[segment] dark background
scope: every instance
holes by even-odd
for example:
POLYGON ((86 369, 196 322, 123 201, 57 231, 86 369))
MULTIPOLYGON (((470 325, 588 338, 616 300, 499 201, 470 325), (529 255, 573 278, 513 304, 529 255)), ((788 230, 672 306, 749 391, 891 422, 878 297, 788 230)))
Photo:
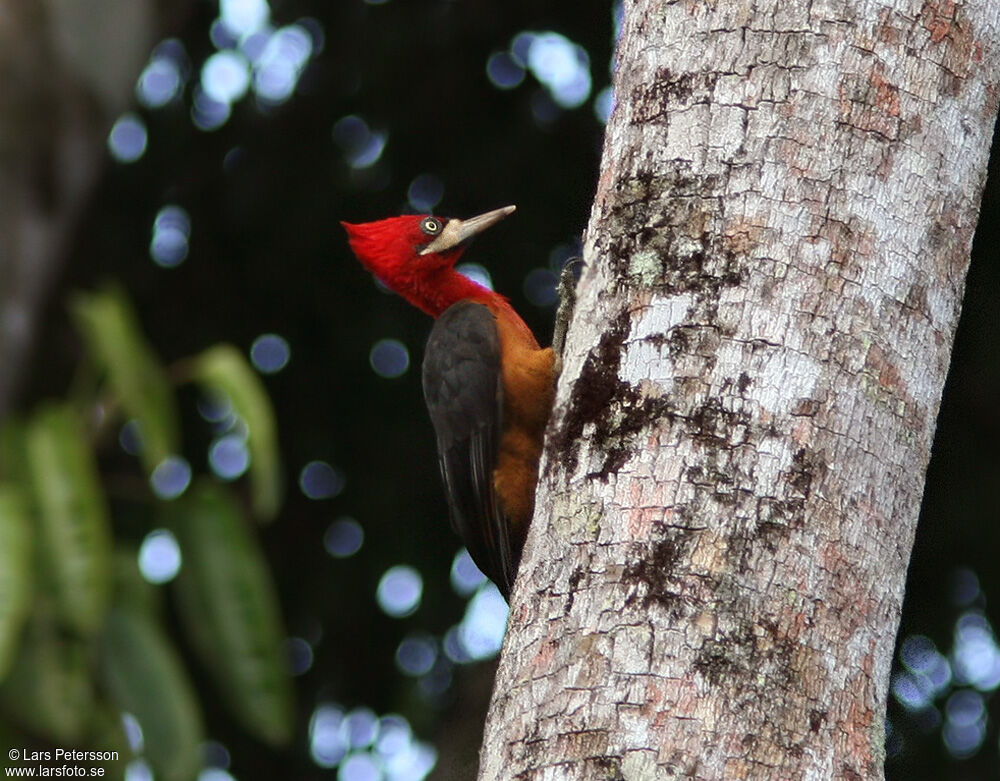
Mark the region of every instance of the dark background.
MULTIPOLYGON (((416 177, 430 174, 445 186, 437 213, 463 217, 515 202, 519 212, 479 240, 466 258, 487 265, 496 288, 509 296, 544 344, 549 339, 554 308, 529 301, 524 282, 531 271, 551 271, 575 244, 586 222, 597 176, 603 129, 593 99, 608 84, 614 16, 607 2, 319 2, 273 0, 271 19, 276 27, 308 17, 323 37, 289 100, 271 106, 247 94, 220 128, 204 132, 191 123, 192 100, 202 64, 216 49, 208 33, 218 10, 214 3, 195 3, 188 19, 167 34, 182 41, 189 67, 185 90, 164 108, 135 108, 148 130, 148 148, 138 161, 126 164, 108 158, 106 171, 74 236, 64 276, 53 291, 22 408, 45 396, 64 394, 81 349, 64 309, 68 291, 121 279, 155 348, 168 364, 216 342, 232 342, 246 352, 261 333, 279 333, 292 348, 288 366, 266 380, 278 417, 289 494, 280 518, 261 531, 290 635, 308 642, 315 657, 296 679, 300 720, 296 740, 286 752, 269 750, 245 736, 207 696, 208 734, 230 751, 229 773, 239 779, 331 777, 310 759, 309 717, 321 703, 404 715, 419 739, 437 748, 439 778, 471 778, 494 663, 452 664, 443 659, 425 676, 406 675, 394 661, 399 643, 414 631, 438 640, 463 617, 467 601, 449 586, 449 570, 459 545, 448 528, 418 371, 429 323, 424 315, 376 287, 348 250, 339 220, 361 222, 412 210, 406 191, 416 177), (530 70, 516 89, 500 90, 487 78, 486 61, 522 31, 556 31, 588 52, 593 88, 578 108, 559 108, 530 70), (192 220, 189 253, 181 266, 165 270, 149 260, 153 218, 166 203, 183 206, 192 220), (403 562, 423 574, 423 600, 414 615, 397 620, 380 611, 374 596, 382 573, 403 562), (351 145, 333 132, 338 121, 352 114, 386 136, 384 151, 372 166, 353 168, 351 145), (312 460, 326 460, 344 478, 343 489, 329 500, 310 500, 298 488, 299 471, 312 460), (322 541, 331 522, 348 515, 364 529, 364 546, 350 559, 331 558, 322 541), (398 339, 409 351, 410 369, 392 380, 378 375, 369 363, 372 345, 383 338, 398 339)), ((887 775, 893 779, 995 779, 998 757, 997 706, 989 666, 1000 661, 989 621, 996 619, 990 595, 1000 595, 997 552, 1000 365, 994 352, 998 337, 997 166, 993 160, 911 567, 900 637, 929 638, 912 645, 906 665, 897 664, 890 703, 887 775), (970 612, 978 629, 972 651, 959 619, 970 612)), ((209 435, 191 395, 184 397, 186 456, 202 472, 209 435)), ((115 531, 139 539, 151 527, 131 518, 115 531)), ((130 468, 124 454, 109 454, 105 468, 130 468)))

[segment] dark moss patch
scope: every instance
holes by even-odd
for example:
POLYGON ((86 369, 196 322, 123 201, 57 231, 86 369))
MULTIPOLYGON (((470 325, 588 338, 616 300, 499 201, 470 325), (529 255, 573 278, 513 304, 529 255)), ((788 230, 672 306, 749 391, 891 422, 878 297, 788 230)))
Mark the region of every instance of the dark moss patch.
POLYGON ((719 196, 725 179, 718 175, 689 175, 679 165, 678 169, 655 173, 650 170, 641 170, 618 184, 622 197, 612 212, 608 233, 612 238, 607 254, 612 270, 619 281, 641 282, 630 276, 630 263, 637 252, 651 252, 659 258, 658 273, 642 275, 641 283, 666 292, 717 292, 718 288, 741 283, 744 274, 737 254, 728 249, 713 227, 722 216, 719 196))
POLYGON ((634 107, 632 123, 666 122, 669 118, 669 112, 692 104, 708 102, 717 82, 719 74, 714 72, 698 72, 676 73, 667 68, 659 68, 652 83, 639 85, 632 90, 631 102, 634 107))
MULTIPOLYGON (((551 434, 552 445, 562 457, 568 471, 572 472, 578 464, 580 438, 587 423, 595 423, 606 415, 607 411, 617 398, 632 392, 628 385, 620 380, 618 375, 623 344, 629 331, 630 323, 628 313, 623 311, 603 334, 598 345, 587 356, 579 378, 574 384, 567 410, 559 426, 551 434)), ((551 469, 553 462, 549 461, 547 469, 551 469)))
POLYGON ((668 400, 662 397, 642 397, 638 390, 619 378, 622 351, 631 323, 628 311, 622 311, 586 359, 579 378, 574 385, 566 413, 559 428, 552 433, 552 444, 562 455, 567 469, 572 472, 578 464, 580 438, 587 424, 595 424, 592 440, 596 448, 605 452, 605 457, 599 469, 589 475, 605 480, 625 463, 630 452, 631 438, 648 426, 650 422, 672 414, 672 409, 668 400))
POLYGON ((631 438, 657 420, 664 418, 673 419, 673 409, 668 397, 649 397, 638 400, 638 392, 623 398, 619 416, 612 425, 606 421, 597 431, 594 438, 597 445, 605 450, 605 457, 600 469, 587 475, 606 481, 609 475, 618 471, 624 464, 632 450, 631 445, 631 438))
POLYGON ((566 612, 568 614, 572 608, 575 598, 575 594, 579 586, 585 575, 583 568, 578 568, 569 576, 569 588, 566 612))
POLYGON ((800 448, 793 455, 791 469, 785 474, 785 478, 789 485, 804 499, 809 499, 813 486, 813 481, 824 474, 827 466, 821 455, 804 448, 800 448))
POLYGON ((779 625, 772 621, 761 621, 759 625, 769 637, 764 651, 758 650, 758 640, 754 625, 742 618, 737 629, 706 641, 697 654, 693 664, 694 669, 713 685, 738 683, 737 679, 763 674, 773 681, 775 686, 782 687, 792 685, 797 677, 794 671, 794 656, 797 650, 797 644, 784 635, 779 625))
POLYGON ((750 415, 745 412, 726 409, 720 399, 708 399, 692 411, 690 415, 684 417, 689 435, 695 440, 713 448, 729 447, 742 443, 745 439, 752 423, 750 415))
MULTIPOLYGON (((683 536, 675 534, 654 542, 640 559, 625 567, 621 577, 622 582, 631 585, 640 585, 645 587, 641 605, 645 608, 655 605, 675 611, 678 594, 671 588, 675 567, 684 555, 686 547, 683 536)), ((639 598, 637 594, 632 594, 626 601, 626 605, 632 605, 639 598)))
POLYGON ((591 758, 588 762, 593 765, 595 770, 602 774, 598 777, 603 781, 626 781, 621 768, 621 762, 620 758, 611 756, 591 758))
POLYGON ((705 642, 699 651, 693 663, 693 669, 713 685, 718 685, 728 681, 746 671, 738 656, 733 656, 733 649, 729 647, 723 642, 711 640, 705 642))

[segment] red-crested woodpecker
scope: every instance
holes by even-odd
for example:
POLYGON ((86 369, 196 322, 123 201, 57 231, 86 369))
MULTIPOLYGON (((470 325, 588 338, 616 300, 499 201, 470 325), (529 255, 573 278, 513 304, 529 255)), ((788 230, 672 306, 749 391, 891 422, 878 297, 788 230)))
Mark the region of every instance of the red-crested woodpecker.
POLYGON ((439 459, 452 527, 461 537, 478 567, 509 597, 532 513, 544 430, 554 400, 555 366, 553 348, 543 348, 506 298, 457 272, 453 267, 471 238, 516 210, 512 205, 465 220, 442 218, 431 215, 402 216, 361 224, 344 224, 351 247, 362 264, 394 292, 436 319, 427 344, 423 366, 424 396, 436 434, 439 459))

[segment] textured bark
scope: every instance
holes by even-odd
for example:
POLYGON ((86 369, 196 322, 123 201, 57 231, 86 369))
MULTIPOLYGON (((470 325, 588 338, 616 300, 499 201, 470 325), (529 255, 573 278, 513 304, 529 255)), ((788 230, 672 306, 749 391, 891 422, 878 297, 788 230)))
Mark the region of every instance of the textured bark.
POLYGON ((13 400, 32 341, 44 294, 57 270, 69 233, 104 160, 103 139, 114 116, 130 103, 134 81, 148 53, 153 33, 153 0, 0 0, 0 418, 6 413, 13 400))
POLYGON ((883 728, 889 669, 921 494, 980 201, 1000 78, 1000 4, 915 0, 726 0, 637 0, 627 3, 601 175, 585 243, 585 267, 547 442, 535 518, 513 596, 510 624, 486 729, 479 778, 877 779, 883 776, 883 728))

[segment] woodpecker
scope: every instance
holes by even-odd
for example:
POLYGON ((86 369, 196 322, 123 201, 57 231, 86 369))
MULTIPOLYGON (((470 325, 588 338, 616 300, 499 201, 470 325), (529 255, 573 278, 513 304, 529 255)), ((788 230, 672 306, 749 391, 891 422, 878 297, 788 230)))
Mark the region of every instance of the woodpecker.
POLYGON ((515 211, 512 205, 463 220, 426 215, 408 215, 361 224, 343 223, 352 249, 365 268, 411 304, 435 318, 425 351, 422 377, 424 396, 436 436, 439 461, 452 527, 462 539, 474 561, 508 600, 532 514, 545 426, 553 404, 556 368, 553 348, 541 348, 529 328, 504 297, 454 270, 455 264, 473 237, 515 211))

